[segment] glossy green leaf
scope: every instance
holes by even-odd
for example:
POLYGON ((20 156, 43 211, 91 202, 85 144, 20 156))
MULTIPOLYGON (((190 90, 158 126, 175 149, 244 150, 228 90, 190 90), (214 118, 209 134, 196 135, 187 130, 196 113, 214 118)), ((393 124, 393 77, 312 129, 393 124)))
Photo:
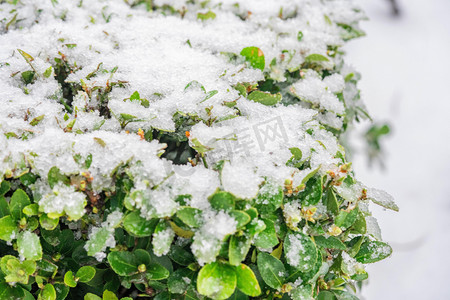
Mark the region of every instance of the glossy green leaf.
POLYGON ((34 261, 42 259, 42 248, 39 237, 35 233, 27 231, 24 231, 19 234, 17 238, 17 245, 19 254, 23 257, 28 260, 32 260, 34 261))
POLYGON ((147 266, 147 273, 146 275, 149 280, 160 280, 168 278, 168 277, 170 274, 170 272, 164 267, 160 264, 153 262, 147 266))
POLYGON ((288 263, 303 272, 306 272, 312 269, 316 263, 317 257, 317 249, 314 243, 310 237, 301 232, 291 232, 286 235, 284 242, 284 252, 288 263))
POLYGON ((48 182, 51 188, 52 188, 59 182, 63 183, 64 184, 69 184, 70 182, 69 178, 60 172, 59 168, 55 167, 53 167, 49 170, 48 175, 48 182))
POLYGON ((228 255, 229 257, 229 263, 234 266, 239 266, 241 263, 245 258, 246 257, 251 245, 251 239, 245 236, 246 235, 240 236, 234 236, 234 235, 230 238, 228 255))
POLYGON ((172 273, 168 279, 168 288, 171 293, 182 294, 186 292, 194 277, 195 272, 189 269, 179 269, 172 273))
POLYGON ((108 253, 107 259, 111 267, 118 275, 122 276, 126 276, 134 274, 138 272, 138 264, 135 257, 131 252, 123 251, 117 251, 108 253))
POLYGON ((235 205, 235 198, 231 193, 223 191, 218 191, 209 197, 209 203, 210 201, 212 207, 217 210, 221 210, 230 211, 234 209, 235 205))
POLYGON ((360 248, 358 253, 355 255, 355 259, 359 262, 364 263, 373 263, 379 261, 388 257, 392 254, 392 248, 388 244, 378 241, 369 241, 363 243, 360 248))
POLYGON ((218 262, 214 262, 206 265, 201 269, 198 275, 197 282, 197 289, 200 294, 207 296, 213 299, 217 299, 219 300, 226 299, 232 295, 235 289, 237 282, 236 275, 234 267, 224 263, 218 262))
POLYGON ((307 181, 305 185, 305 189, 299 193, 299 196, 301 200, 303 205, 308 206, 313 205, 317 205, 321 200, 323 192, 323 186, 322 177, 318 176, 314 176, 307 181))
POLYGON ((280 93, 274 94, 269 93, 256 90, 249 94, 247 98, 252 101, 268 106, 272 106, 278 103, 282 100, 282 96, 280 93))
POLYGON ((329 60, 328 58, 320 54, 310 54, 305 58, 305 62, 311 63, 314 62, 328 62, 329 60))
POLYGON ((81 282, 85 283, 91 281, 94 277, 96 272, 95 268, 94 268, 90 266, 83 266, 77 271, 75 276, 78 281, 81 282))
POLYGON ((347 247, 346 246, 342 241, 335 237, 331 236, 327 238, 323 236, 318 236, 314 237, 316 244, 324 248, 330 249, 345 250, 346 250, 347 247))
POLYGON ((15 238, 18 231, 17 226, 17 222, 9 215, 8 215, 1 218, 0 219, 0 239, 6 241, 10 241, 14 238, 15 238))
POLYGON ((39 218, 39 222, 42 228, 43 228, 46 230, 52 230, 56 228, 56 227, 59 223, 59 218, 51 218, 46 214, 42 214, 39 218))
POLYGON ((118 299, 115 293, 112 292, 108 290, 103 291, 102 300, 118 300, 118 299))
POLYGON ((68 287, 72 287, 72 288, 76 287, 77 283, 75 279, 72 271, 67 271, 64 276, 64 282, 68 287))
POLYGON ((255 246, 265 249, 270 249, 277 245, 279 242, 276 232, 274 222, 271 222, 273 221, 267 219, 263 219, 264 223, 265 223, 266 227, 263 231, 259 233, 254 242, 255 246))
POLYGON ((102 298, 96 295, 91 293, 87 293, 84 297, 84 300, 102 300, 102 298))
POLYGON ((245 264, 241 264, 235 268, 236 272, 237 284, 238 289, 240 290, 247 295, 253 297, 259 296, 261 293, 261 289, 259 285, 258 281, 255 275, 251 269, 246 265, 245 264))
POLYGON ((127 215, 124 219, 123 224, 125 230, 130 234, 136 237, 146 237, 152 235, 158 220, 154 219, 148 220, 140 216, 140 211, 133 211, 127 215))
POLYGON ((265 59, 264 54, 261 49, 260 49, 256 47, 245 47, 240 53, 250 64, 253 68, 259 69, 264 72, 265 63, 265 59))
POLYGON ((272 288, 276 289, 280 289, 284 283, 287 275, 285 268, 282 262, 273 256, 264 252, 260 252, 257 257, 257 264, 259 272, 262 278, 266 284, 272 288))
POLYGON ((46 284, 39 294, 39 300, 56 300, 56 291, 53 285, 51 284, 46 284))
POLYGON ((359 210, 356 208, 348 212, 344 210, 341 210, 337 216, 336 215, 335 222, 336 226, 337 226, 345 230, 346 229, 353 225, 356 220, 357 219, 359 210))
POLYGON ((10 202, 9 207, 11 215, 14 219, 19 220, 24 216, 23 212, 23 208, 30 204, 31 203, 29 198, 27 194, 21 189, 17 189, 12 196, 10 202))
POLYGON ((195 228, 199 227, 202 224, 203 220, 202 216, 202 212, 200 209, 184 206, 186 207, 181 207, 177 212, 176 214, 179 219, 184 223, 189 226, 195 228))
POLYGON ((241 228, 247 224, 251 221, 251 219, 250 215, 243 211, 235 210, 233 210, 228 213, 231 217, 233 217, 237 223, 236 227, 237 229, 241 228))

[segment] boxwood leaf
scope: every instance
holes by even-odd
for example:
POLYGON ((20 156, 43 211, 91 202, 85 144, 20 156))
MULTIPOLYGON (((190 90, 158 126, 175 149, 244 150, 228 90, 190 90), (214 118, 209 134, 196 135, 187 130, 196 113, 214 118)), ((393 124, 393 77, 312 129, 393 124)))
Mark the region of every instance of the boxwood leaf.
POLYGON ((11 215, 14 219, 19 220, 24 216, 23 209, 25 207, 31 203, 29 198, 27 194, 21 189, 17 189, 12 196, 10 202, 9 207, 11 215))
POLYGON ((219 210, 232 211, 235 207, 235 198, 231 193, 223 191, 218 191, 209 197, 209 201, 214 209, 219 210))
POLYGON ((247 295, 254 297, 259 296, 261 293, 261 289, 259 285, 258 281, 255 275, 251 269, 246 265, 245 264, 241 264, 235 268, 236 272, 237 284, 238 289, 240 290, 247 295))
POLYGON ((230 239, 228 252, 229 260, 230 264, 236 266, 240 265, 240 264, 245 258, 246 257, 251 245, 251 239, 243 235, 238 237, 233 235, 230 239))
POLYGON ((148 220, 140 216, 140 211, 133 211, 124 218, 123 225, 126 231, 130 234, 136 237, 144 237, 151 236, 159 220, 155 219, 148 220))
POLYGON ((346 246, 342 241, 335 237, 331 236, 327 238, 323 236, 318 236, 314 237, 316 244, 324 248, 330 249, 345 250, 346 250, 347 247, 346 246))
POLYGON ((321 62, 328 61, 330 60, 326 57, 320 54, 310 54, 305 58, 305 62, 311 63, 312 62, 321 62))
POLYGON ((138 264, 135 257, 131 252, 123 251, 117 251, 108 253, 107 259, 111 267, 118 275, 122 276, 126 276, 131 275, 138 272, 138 264))
POLYGON ((274 224, 275 223, 270 220, 266 219, 263 219, 264 223, 265 223, 266 227, 263 231, 259 233, 255 240, 254 244, 258 247, 265 249, 269 249, 277 245, 279 242, 276 232, 274 224))
POLYGON ((75 279, 72 271, 69 271, 65 273, 64 278, 64 283, 69 287, 76 287, 77 283, 75 279))
POLYGON ((53 285, 51 284, 46 284, 39 294, 39 300, 56 300, 56 291, 53 285))
POLYGON ((51 188, 52 188, 59 182, 61 182, 65 184, 69 184, 70 182, 69 178, 60 172, 59 168, 55 167, 53 167, 49 170, 48 175, 48 181, 51 188))
POLYGON ((264 54, 260 48, 256 47, 247 47, 243 49, 240 53, 250 64, 253 68, 259 69, 264 72, 265 63, 265 59, 264 54))
POLYGON ((39 238, 35 233, 27 231, 19 233, 17 240, 17 245, 19 254, 24 258, 28 260, 32 260, 34 261, 42 259, 42 247, 39 238))
POLYGON ((260 90, 255 90, 249 94, 247 98, 252 101, 268 106, 272 106, 278 103, 282 100, 282 96, 280 93, 274 94, 272 94, 268 92, 258 91, 260 90))
POLYGON ((96 295, 91 293, 87 293, 84 297, 84 300, 102 300, 102 298, 96 295))
POLYGON ((0 239, 6 241, 11 241, 15 236, 17 232, 17 224, 15 220, 9 215, 0 218, 0 239))
POLYGON ((202 215, 202 211, 199 209, 191 207, 182 207, 178 210, 176 214, 177 216, 182 222, 191 227, 197 228, 201 225, 203 220, 202 215))
POLYGON ((236 227, 237 229, 241 228, 247 224, 251 221, 251 219, 250 215, 243 211, 235 210, 233 210, 229 212, 229 215, 234 218, 237 223, 236 227))
POLYGON ((154 262, 153 262, 148 265, 147 266, 147 271, 146 275, 149 280, 160 280, 164 279, 168 277, 170 273, 166 268, 159 264, 154 262))
POLYGON ((172 273, 168 279, 168 288, 171 293, 182 294, 187 291, 187 290, 189 286, 192 282, 195 272, 189 269, 179 269, 172 273))
POLYGON ((362 243, 358 253, 356 254, 355 258, 358 262, 365 263, 373 263, 379 261, 388 257, 392 254, 392 248, 387 244, 383 242, 377 241, 370 241, 362 243))
POLYGON ((275 289, 281 288, 285 281, 286 275, 286 271, 284 266, 282 262, 276 258, 271 255, 264 252, 260 252, 257 257, 257 265, 261 276, 266 284, 271 287, 275 289))
POLYGON ((291 232, 286 235, 284 242, 284 250, 287 262, 298 269, 303 272, 307 272, 313 268, 316 262, 317 258, 317 249, 314 243, 311 238, 303 233, 299 232, 291 232))
POLYGON ((357 219, 359 210, 356 208, 348 212, 344 210, 341 210, 335 219, 335 223, 336 225, 344 230, 348 228, 353 225, 356 220, 357 219))
POLYGON ((94 267, 90 266, 83 266, 77 271, 75 276, 78 281, 81 282, 85 283, 90 281, 94 278, 96 271, 94 267))
POLYGON ((234 267, 224 263, 220 262, 214 262, 206 265, 201 269, 198 275, 197 282, 197 289, 200 294, 207 296, 213 299, 226 299, 232 295, 235 289, 237 283, 236 274, 234 267))

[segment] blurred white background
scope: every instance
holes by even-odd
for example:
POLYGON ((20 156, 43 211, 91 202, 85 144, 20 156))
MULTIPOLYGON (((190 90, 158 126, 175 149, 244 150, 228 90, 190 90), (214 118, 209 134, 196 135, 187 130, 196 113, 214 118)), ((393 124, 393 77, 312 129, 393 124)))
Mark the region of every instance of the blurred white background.
MULTIPOLYGON (((450 0, 399 0, 400 16, 392 17, 389 0, 361 0, 361 4, 371 21, 361 24, 368 36, 352 41, 346 48, 348 62, 363 74, 360 86, 362 96, 372 116, 377 120, 387 121, 391 126, 392 134, 383 141, 386 169, 368 168, 366 155, 360 145, 355 145, 357 151, 353 158, 357 177, 368 186, 384 189, 394 196, 400 208, 399 213, 374 208, 374 215, 378 218, 384 239, 392 245, 394 252, 392 257, 369 267, 369 283, 362 292, 366 300, 391 299, 450 299, 450 114, 450 0)), ((365 123, 359 129, 366 129, 369 124, 365 123)))

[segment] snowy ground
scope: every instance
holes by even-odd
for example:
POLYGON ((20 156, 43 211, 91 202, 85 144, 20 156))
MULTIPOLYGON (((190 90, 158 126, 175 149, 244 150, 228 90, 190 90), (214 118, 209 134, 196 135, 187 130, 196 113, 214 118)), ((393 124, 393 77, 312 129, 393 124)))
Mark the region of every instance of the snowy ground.
POLYGON ((450 299, 450 291, 447 287, 450 274, 450 260, 447 254, 450 244, 449 220, 450 216, 450 194, 448 190, 448 173, 450 169, 450 97, 448 89, 450 82, 450 60, 448 56, 450 41, 450 0, 404 0, 399 2, 402 12, 400 18, 394 19, 390 14, 387 0, 367 0, 361 2, 371 20, 362 25, 368 36, 353 42, 347 47, 347 60, 361 72, 363 77, 360 86, 365 101, 371 114, 377 119, 390 121, 394 133, 384 142, 386 153, 386 170, 369 170, 363 153, 357 153, 353 160, 359 178, 367 185, 385 189, 393 195, 400 207, 400 213, 378 210, 374 211, 383 231, 383 237, 394 247, 394 255, 389 259, 369 267, 370 281, 364 292, 365 299, 450 299))

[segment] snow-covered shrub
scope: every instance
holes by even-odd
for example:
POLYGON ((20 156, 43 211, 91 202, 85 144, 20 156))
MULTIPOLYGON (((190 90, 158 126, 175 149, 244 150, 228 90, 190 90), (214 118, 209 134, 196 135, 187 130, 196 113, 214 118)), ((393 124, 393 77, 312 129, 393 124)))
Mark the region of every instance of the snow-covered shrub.
POLYGON ((0 258, 0 299, 129 299, 149 296, 158 299, 275 299, 355 299, 355 285, 369 277, 363 267, 391 255, 391 248, 381 241, 379 227, 369 211, 369 202, 398 210, 388 194, 366 187, 355 178, 340 140, 353 121, 367 117, 356 86, 359 75, 344 63, 341 48, 346 41, 361 35, 357 22, 365 17, 352 1, 286 0, 279 1, 233 0, 187 1, 181 0, 119 1, 8 0, 0 2, 0 258))

